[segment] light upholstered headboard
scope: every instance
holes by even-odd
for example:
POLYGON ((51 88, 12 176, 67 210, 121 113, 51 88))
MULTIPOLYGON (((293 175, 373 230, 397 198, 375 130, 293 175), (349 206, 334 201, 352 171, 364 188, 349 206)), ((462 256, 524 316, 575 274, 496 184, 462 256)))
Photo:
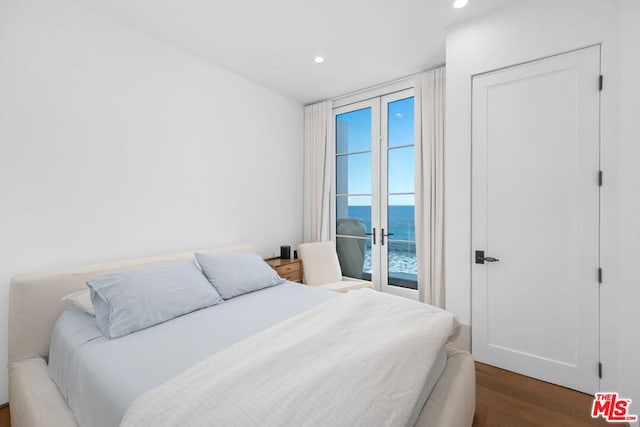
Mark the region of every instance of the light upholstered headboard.
MULTIPOLYGON (((164 264, 184 260, 192 259, 195 251, 152 257, 140 258, 90 265, 54 272, 19 275, 12 279, 10 289, 9 328, 9 363, 31 357, 48 357, 51 333, 57 319, 68 304, 60 301, 63 296, 86 288, 86 280, 97 275, 130 267, 164 264)), ((198 252, 214 253, 227 252, 255 252, 255 247, 248 245, 237 245, 210 249, 198 250, 198 252)))

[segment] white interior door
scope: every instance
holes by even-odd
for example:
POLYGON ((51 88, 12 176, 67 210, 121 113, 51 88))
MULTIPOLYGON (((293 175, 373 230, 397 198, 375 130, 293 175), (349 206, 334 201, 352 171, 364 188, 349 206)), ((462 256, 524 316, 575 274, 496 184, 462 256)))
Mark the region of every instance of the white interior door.
POLYGON ((476 360, 588 393, 597 392, 599 385, 599 101, 600 48, 592 47, 473 77, 472 176, 472 347, 476 360))

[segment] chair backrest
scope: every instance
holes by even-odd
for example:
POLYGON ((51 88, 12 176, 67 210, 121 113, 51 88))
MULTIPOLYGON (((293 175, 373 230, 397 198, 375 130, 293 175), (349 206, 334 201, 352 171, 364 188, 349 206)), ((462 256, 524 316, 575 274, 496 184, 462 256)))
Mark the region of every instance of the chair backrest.
POLYGON ((321 242, 307 243, 299 245, 297 249, 303 264, 304 278, 305 283, 311 286, 316 286, 342 281, 342 274, 335 246, 333 242, 328 242, 321 242))

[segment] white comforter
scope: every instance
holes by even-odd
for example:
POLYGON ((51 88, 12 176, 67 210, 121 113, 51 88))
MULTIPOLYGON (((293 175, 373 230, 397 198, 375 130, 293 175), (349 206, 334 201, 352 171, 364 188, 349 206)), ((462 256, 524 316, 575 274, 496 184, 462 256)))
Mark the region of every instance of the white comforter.
POLYGON ((408 424, 417 406, 423 404, 418 397, 436 359, 452 330, 454 320, 451 314, 431 306, 367 289, 363 289, 339 296, 313 309, 272 327, 213 356, 166 383, 144 394, 130 406, 120 426, 243 426, 404 426, 408 424))

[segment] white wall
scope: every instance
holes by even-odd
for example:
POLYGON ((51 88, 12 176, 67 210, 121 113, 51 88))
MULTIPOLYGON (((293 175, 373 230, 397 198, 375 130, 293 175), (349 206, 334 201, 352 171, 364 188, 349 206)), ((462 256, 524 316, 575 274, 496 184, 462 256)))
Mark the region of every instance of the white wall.
MULTIPOLYGON (((618 69, 619 65, 618 38, 619 2, 608 0, 523 0, 507 8, 451 28, 447 37, 447 118, 445 152, 446 248, 447 308, 455 313, 463 324, 469 325, 471 321, 471 185, 471 79, 472 75, 596 44, 602 44, 602 71, 605 77, 605 89, 602 95, 602 166, 605 173, 605 185, 602 191, 602 265, 604 271, 604 282, 601 288, 601 325, 604 332, 601 337, 601 356, 604 374, 602 389, 612 389, 617 383, 618 366, 617 325, 618 282, 617 277, 618 227, 618 102, 618 69)), ((628 361, 634 354, 619 354, 628 361)))
POLYGON ((619 390, 624 396, 633 398, 632 413, 640 416, 640 363, 638 363, 640 352, 640 320, 638 316, 640 299, 640 210, 640 58, 639 50, 640 42, 640 2, 636 0, 622 0, 620 38, 620 100, 620 207, 619 230, 620 239, 619 262, 620 271, 619 278, 620 283, 618 320, 620 383, 619 390))
MULTIPOLYGON (((0 9, 0 267, 0 366, 6 366, 8 283, 14 274, 96 261, 157 254, 232 243, 254 243, 263 255, 272 255, 282 243, 296 244, 302 240, 302 168, 303 106, 205 62, 81 8, 83 2, 3 0, 0 9)), ((0 370, 0 403, 7 401, 7 374, 5 369, 0 370)))

